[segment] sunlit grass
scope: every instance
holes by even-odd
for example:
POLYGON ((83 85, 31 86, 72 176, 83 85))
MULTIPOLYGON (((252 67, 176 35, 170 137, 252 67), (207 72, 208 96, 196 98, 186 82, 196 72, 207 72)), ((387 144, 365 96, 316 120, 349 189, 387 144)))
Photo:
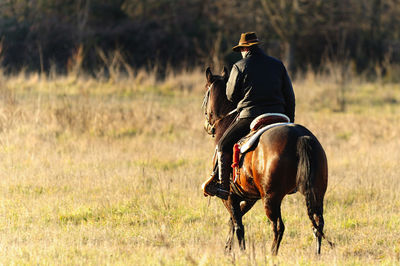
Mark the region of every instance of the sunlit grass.
POLYGON ((278 258, 272 257, 269 252, 272 236, 270 224, 260 203, 243 218, 246 230, 247 251, 242 254, 235 245, 233 253, 225 254, 223 249, 228 228, 228 214, 219 200, 204 198, 200 189, 201 184, 209 174, 213 149, 212 139, 202 130, 203 116, 200 108, 204 87, 204 74, 199 71, 167 75, 166 80, 159 80, 151 73, 140 71, 134 77, 111 80, 81 76, 43 77, 21 73, 17 76, 2 76, 0 80, 0 250, 0 262, 4 264, 49 264, 232 265, 315 265, 355 265, 378 264, 391 265, 400 263, 400 208, 398 164, 400 160, 399 116, 400 84, 370 83, 355 79, 349 81, 345 95, 345 112, 338 112, 337 91, 338 85, 326 77, 316 75, 298 79, 294 83, 297 100, 296 121, 308 127, 319 139, 327 152, 330 178, 325 200, 325 233, 337 246, 332 249, 324 241, 321 258, 314 256, 315 245, 303 198, 300 194, 286 196, 281 207, 286 228, 278 258))

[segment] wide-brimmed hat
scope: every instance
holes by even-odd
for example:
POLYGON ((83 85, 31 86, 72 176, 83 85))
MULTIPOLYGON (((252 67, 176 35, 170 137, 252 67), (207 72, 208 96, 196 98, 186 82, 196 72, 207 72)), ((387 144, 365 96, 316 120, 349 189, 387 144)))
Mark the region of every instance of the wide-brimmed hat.
POLYGON ((243 47, 249 47, 260 43, 255 33, 256 32, 245 32, 247 33, 242 33, 239 42, 239 44, 233 47, 232 50, 236 52, 240 52, 240 48, 243 47))

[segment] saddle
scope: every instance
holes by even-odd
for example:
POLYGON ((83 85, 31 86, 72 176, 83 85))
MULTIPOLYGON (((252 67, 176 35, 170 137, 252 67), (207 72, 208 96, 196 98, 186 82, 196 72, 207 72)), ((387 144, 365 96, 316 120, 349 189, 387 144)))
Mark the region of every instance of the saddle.
POLYGON ((245 136, 236 143, 233 148, 233 161, 232 165, 233 171, 233 181, 235 182, 237 176, 239 172, 239 168, 240 156, 253 149, 257 146, 258 141, 261 135, 266 131, 274 127, 290 123, 290 119, 286 115, 278 113, 266 113, 255 118, 250 125, 251 130, 249 134, 245 136))
POLYGON ((274 127, 290 123, 290 119, 286 115, 278 113, 266 113, 255 118, 250 125, 250 129, 251 129, 250 133, 241 139, 237 143, 240 147, 240 153, 244 154, 245 153, 255 147, 258 140, 261 135, 266 131, 274 127))
POLYGON ((262 127, 265 126, 276 123, 286 123, 290 122, 290 120, 286 115, 278 113, 265 113, 255 118, 250 125, 251 132, 252 131, 256 131, 262 127))

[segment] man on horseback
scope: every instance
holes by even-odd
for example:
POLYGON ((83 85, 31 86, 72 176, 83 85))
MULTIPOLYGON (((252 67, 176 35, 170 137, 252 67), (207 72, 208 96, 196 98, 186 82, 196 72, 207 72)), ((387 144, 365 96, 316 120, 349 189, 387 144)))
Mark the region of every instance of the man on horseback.
POLYGON ((214 196, 214 195, 226 200, 228 198, 230 189, 230 178, 233 148, 234 144, 244 136, 250 132, 250 123, 258 116, 267 113, 282 113, 289 117, 290 122, 294 122, 295 110, 295 97, 290 79, 285 67, 281 61, 265 54, 258 46, 260 42, 254 32, 241 33, 239 44, 232 48, 234 52, 241 52, 243 58, 233 65, 226 87, 226 93, 228 100, 232 102, 237 106, 236 110, 238 114, 237 118, 224 133, 217 145, 217 154, 218 172, 220 183, 205 187, 205 192, 209 195, 214 196))

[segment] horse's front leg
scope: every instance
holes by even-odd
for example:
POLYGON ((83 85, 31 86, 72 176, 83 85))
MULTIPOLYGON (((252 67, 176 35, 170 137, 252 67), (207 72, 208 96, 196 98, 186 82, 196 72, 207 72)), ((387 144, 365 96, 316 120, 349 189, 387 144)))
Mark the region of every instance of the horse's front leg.
POLYGON ((230 252, 232 248, 232 244, 234 235, 234 224, 232 218, 230 218, 229 223, 229 230, 227 240, 225 246, 225 250, 226 252, 230 252))
POLYGON ((238 239, 240 248, 243 250, 245 250, 245 244, 244 231, 244 227, 242 222, 242 218, 254 205, 257 201, 258 200, 248 200, 244 201, 239 201, 240 211, 240 219, 237 220, 237 223, 235 229, 236 235, 238 239))
POLYGON ((233 228, 234 233, 235 233, 239 243, 239 246, 241 250, 245 250, 244 229, 244 227, 242 221, 243 213, 240 206, 240 202, 243 200, 241 198, 233 194, 229 197, 229 198, 231 211, 230 210, 233 228))
POLYGON ((255 205, 256 200, 249 201, 245 201, 241 198, 233 194, 229 198, 226 202, 225 200, 224 203, 231 215, 229 224, 230 228, 227 241, 225 247, 226 251, 230 251, 232 247, 233 237, 235 233, 239 243, 240 250, 245 250, 244 227, 242 222, 242 218, 247 211, 251 209, 255 205))

